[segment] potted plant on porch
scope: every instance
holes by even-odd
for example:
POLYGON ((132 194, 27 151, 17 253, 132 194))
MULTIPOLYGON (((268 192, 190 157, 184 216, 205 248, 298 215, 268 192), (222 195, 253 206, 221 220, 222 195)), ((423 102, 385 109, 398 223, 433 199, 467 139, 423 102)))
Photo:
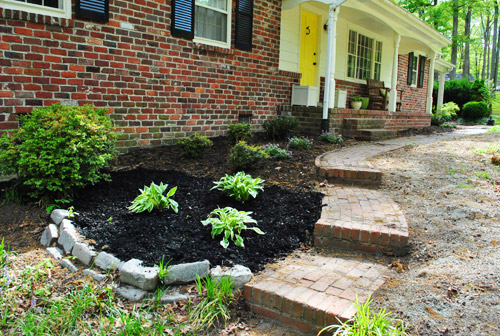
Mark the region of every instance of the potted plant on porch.
POLYGON ((358 96, 355 96, 351 97, 351 107, 356 110, 359 110, 361 108, 362 104, 362 97, 358 96))

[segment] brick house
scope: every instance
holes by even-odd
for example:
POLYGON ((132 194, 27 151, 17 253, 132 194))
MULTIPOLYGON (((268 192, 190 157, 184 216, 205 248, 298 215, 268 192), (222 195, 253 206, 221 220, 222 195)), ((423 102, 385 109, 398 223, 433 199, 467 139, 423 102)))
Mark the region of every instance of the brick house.
MULTIPOLYGON (((346 1, 339 16, 339 7, 332 4, 345 1, 257 0, 143 0, 136 1, 104 0, 0 0, 0 131, 17 128, 17 114, 29 113, 33 108, 59 102, 66 104, 90 104, 108 108, 121 135, 119 146, 125 148, 165 144, 194 132, 210 136, 224 135, 228 124, 239 121, 250 121, 255 130, 259 130, 263 121, 286 111, 297 110, 298 116, 302 113, 300 107, 290 107, 292 86, 317 86, 315 101, 319 102, 325 75, 327 41, 338 39, 336 51, 330 58, 330 79, 327 86, 346 91, 348 96, 366 91, 366 81, 361 77, 376 73, 392 90, 402 87, 405 91, 400 114, 395 113, 392 99, 389 104, 389 111, 367 112, 366 116, 404 120, 391 126, 401 128, 426 125, 430 119, 428 85, 439 49, 450 42, 445 38, 388 0, 365 1, 353 0, 346 1), (305 59, 300 53, 300 28, 306 16, 317 21, 308 30, 315 38, 316 58, 312 70, 300 64, 305 59), (372 49, 364 51, 364 55, 348 53, 348 42, 356 49, 365 48, 364 43, 373 43, 372 49), (347 69, 346 56, 365 66, 365 70, 347 69), (406 83, 409 56, 416 83, 406 83), (338 34, 326 34, 324 28, 331 32, 337 19, 338 34), (351 31, 357 34, 356 41, 347 40, 351 31), (375 60, 369 66, 365 64, 372 56, 375 60), (358 12, 362 14, 361 18, 351 19, 358 12)), ((349 109, 335 108, 333 97, 327 104, 332 128, 340 125, 340 116, 352 114, 349 109)), ((321 108, 316 106, 315 115, 321 116, 321 108)), ((329 98, 334 96, 335 89, 329 89, 329 98)))

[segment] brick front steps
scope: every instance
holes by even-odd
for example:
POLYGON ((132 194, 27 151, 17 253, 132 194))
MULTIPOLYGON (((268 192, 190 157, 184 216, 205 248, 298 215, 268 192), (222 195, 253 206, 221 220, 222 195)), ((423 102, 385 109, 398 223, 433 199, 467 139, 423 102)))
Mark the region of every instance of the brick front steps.
POLYGON ((323 202, 324 206, 320 220, 316 223, 314 233, 314 243, 316 247, 333 248, 349 248, 371 252, 379 252, 399 254, 405 254, 408 249, 408 227, 406 219, 398 205, 391 199, 378 191, 367 189, 339 186, 327 188, 323 202))
POLYGON ((319 330, 325 326, 338 323, 353 317, 356 311, 354 303, 357 295, 363 303, 377 289, 384 283, 384 275, 387 269, 384 265, 362 260, 330 257, 306 254, 302 252, 288 257, 273 268, 269 268, 244 287, 244 292, 247 308, 253 312, 304 332, 317 334, 319 330))
POLYGON ((357 140, 366 141, 375 141, 389 139, 397 137, 397 132, 393 130, 389 130, 385 128, 385 120, 381 119, 359 118, 347 118, 343 120, 342 135, 347 138, 353 138, 357 140))
POLYGON ((380 185, 382 177, 382 173, 376 169, 365 167, 354 167, 336 166, 331 167, 318 167, 318 174, 321 180, 326 179, 328 182, 333 184, 338 183, 354 185, 380 185))

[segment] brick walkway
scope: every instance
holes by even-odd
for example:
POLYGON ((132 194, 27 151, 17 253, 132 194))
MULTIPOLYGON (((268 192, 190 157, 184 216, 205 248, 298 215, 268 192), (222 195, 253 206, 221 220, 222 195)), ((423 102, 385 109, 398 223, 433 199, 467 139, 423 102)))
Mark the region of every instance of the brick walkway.
MULTIPOLYGON (((356 312, 354 303, 357 296, 362 303, 384 283, 387 267, 362 258, 342 257, 319 254, 318 250, 314 249, 307 252, 298 252, 275 264, 271 265, 243 289, 247 307, 253 312, 310 334, 316 334, 322 327, 352 318, 356 312)), ((408 226, 404 215, 399 207, 391 198, 376 190, 342 185, 328 185, 324 191, 323 209, 321 219, 315 224, 314 237, 315 247, 327 248, 355 249, 373 252, 405 253, 408 245, 408 226)), ((484 132, 481 126, 461 129, 454 133, 387 140, 375 144, 371 143, 327 153, 320 156, 316 160, 320 180, 327 178, 330 183, 369 184, 379 184, 383 175, 367 162, 367 158, 408 145, 420 145, 462 136, 484 132)))

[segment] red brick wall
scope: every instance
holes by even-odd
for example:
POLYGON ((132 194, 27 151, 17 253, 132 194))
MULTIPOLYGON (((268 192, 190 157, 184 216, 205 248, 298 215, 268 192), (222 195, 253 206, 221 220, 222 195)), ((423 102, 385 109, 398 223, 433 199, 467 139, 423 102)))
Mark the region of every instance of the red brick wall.
POLYGON ((278 71, 279 55, 279 28, 281 0, 256 0, 254 5, 253 52, 247 52, 232 48, 225 49, 196 44, 191 41, 172 37, 170 33, 170 1, 126 1, 110 0, 110 23, 102 24, 88 21, 59 19, 0 8, 0 131, 17 127, 17 114, 30 112, 34 107, 49 105, 55 102, 86 104, 109 108, 118 130, 121 134, 119 146, 128 148, 167 143, 195 132, 210 136, 225 134, 228 124, 238 120, 238 114, 251 114, 255 130, 259 128, 265 119, 276 116, 279 106, 289 104, 292 84, 298 84, 299 80, 296 74, 278 71))

